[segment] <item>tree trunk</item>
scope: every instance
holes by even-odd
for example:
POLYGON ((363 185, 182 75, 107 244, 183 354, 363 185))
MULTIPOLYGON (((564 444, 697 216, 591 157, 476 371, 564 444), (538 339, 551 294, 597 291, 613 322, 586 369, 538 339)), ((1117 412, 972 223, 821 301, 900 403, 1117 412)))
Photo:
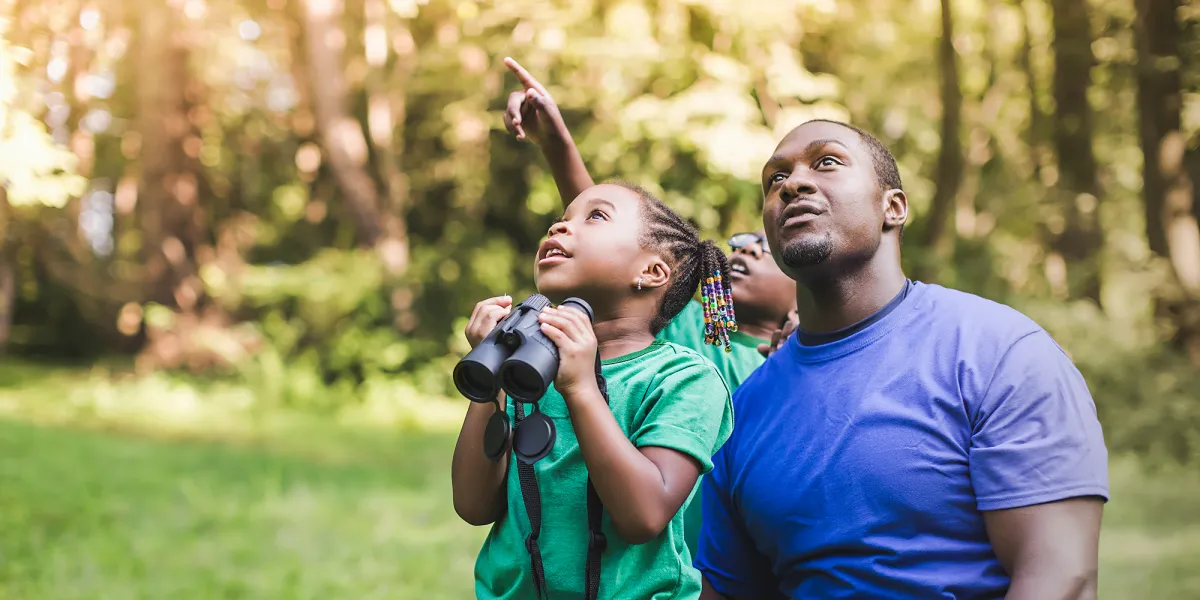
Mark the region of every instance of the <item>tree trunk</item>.
POLYGON ((138 129, 141 136, 139 197, 137 203, 142 233, 142 251, 147 277, 146 298, 163 305, 189 310, 193 307, 200 291, 189 280, 195 272, 193 257, 198 235, 195 229, 195 214, 198 195, 198 182, 195 173, 188 169, 188 159, 183 148, 183 142, 190 129, 187 113, 188 54, 175 10, 165 3, 149 3, 140 14, 138 71, 157 75, 138 79, 138 129))
POLYGON ((1200 365, 1200 228, 1198 224, 1195 180, 1189 170, 1191 160, 1182 128, 1181 25, 1177 19, 1179 0, 1137 0, 1135 30, 1138 59, 1138 94, 1140 143, 1143 153, 1143 193, 1147 237, 1151 250, 1158 256, 1167 258, 1180 289, 1157 300, 1159 315, 1170 319, 1177 330, 1172 342, 1200 365))
POLYGON ((368 146, 359 122, 346 109, 346 87, 343 77, 343 53, 346 37, 337 20, 342 11, 342 0, 304 0, 304 12, 306 55, 319 143, 354 220, 359 241, 378 250, 390 273, 399 274, 406 268, 408 257, 407 237, 403 222, 385 207, 378 188, 368 169, 368 146))
POLYGON ((1035 179, 1041 180, 1043 165, 1042 151, 1046 118, 1040 107, 1037 77, 1033 67, 1032 35, 1029 26, 1029 17, 1026 3, 1022 0, 1018 0, 1017 7, 1019 11, 1022 30, 1021 44, 1018 61, 1025 76, 1029 105, 1029 122, 1026 134, 1026 141, 1029 151, 1029 158, 1035 179))
POLYGON ((1068 270, 1068 290, 1071 297, 1091 299, 1099 305, 1101 285, 1097 259, 1103 245, 1103 235, 1099 225, 1099 210, 1100 189, 1092 141, 1092 117, 1087 95, 1091 83, 1090 70, 1094 64, 1087 0, 1052 0, 1055 56, 1054 92, 1057 107, 1054 136, 1054 143, 1059 165, 1059 200, 1064 220, 1060 232, 1051 232, 1051 249, 1064 260, 1068 270))
POLYGON ((1189 147, 1185 154, 1185 170, 1193 186, 1192 203, 1192 212, 1195 219, 1200 223, 1200 134, 1198 134, 1189 145, 1189 147))
POLYGON ((1180 43, 1181 25, 1177 20, 1179 0, 1138 0, 1135 28, 1138 56, 1138 91, 1140 144, 1143 151, 1143 192, 1147 237, 1151 249, 1155 254, 1169 259, 1178 282, 1191 296, 1200 297, 1200 230, 1198 226, 1195 182, 1189 172, 1189 162, 1194 160, 1195 151, 1188 152, 1188 143, 1182 130, 1182 96, 1180 43))
POLYGON ((8 229, 11 225, 10 209, 5 188, 0 185, 0 354, 4 354, 11 331, 17 290, 16 283, 14 250, 8 242, 8 229))
POLYGON ((1164 149, 1173 154, 1175 148, 1164 148, 1164 142, 1170 143, 1169 136, 1180 134, 1182 99, 1178 33, 1175 15, 1178 5, 1177 0, 1137 0, 1135 29, 1138 57, 1138 79, 1139 133, 1144 157, 1143 170, 1143 192, 1147 238, 1151 249, 1157 255, 1166 257, 1170 254, 1167 238, 1167 215, 1164 211, 1169 190, 1179 187, 1180 180, 1187 177, 1181 161, 1163 155, 1164 149))
POLYGON ((383 208, 391 240, 390 261, 394 272, 406 269, 408 257, 407 223, 406 219, 409 197, 409 179, 402 168, 405 154, 404 128, 407 117, 407 89, 416 65, 416 46, 410 31, 403 22, 389 36, 384 23, 387 10, 384 0, 367 0, 364 4, 368 29, 366 44, 368 65, 386 67, 390 42, 395 39, 396 54, 391 72, 372 79, 368 101, 368 127, 377 158, 379 180, 383 182, 386 198, 383 208))
POLYGON ((948 224, 954 212, 956 196, 962 180, 963 162, 960 134, 962 118, 963 95, 960 87, 958 59, 953 43, 953 20, 950 0, 941 0, 942 37, 939 41, 939 59, 941 75, 941 100, 942 104, 941 145, 937 167, 936 181, 937 185, 923 242, 926 247, 932 249, 943 258, 948 253, 950 241, 948 224))

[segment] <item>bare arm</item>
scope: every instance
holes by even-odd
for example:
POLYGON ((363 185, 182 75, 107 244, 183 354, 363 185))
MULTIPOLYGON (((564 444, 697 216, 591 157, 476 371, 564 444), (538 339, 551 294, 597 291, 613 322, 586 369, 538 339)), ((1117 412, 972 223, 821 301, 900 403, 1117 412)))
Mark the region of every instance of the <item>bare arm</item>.
POLYGON ((547 308, 541 312, 542 331, 559 349, 560 363, 554 386, 564 397, 583 457, 594 486, 619 535, 630 544, 644 543, 659 535, 678 511, 696 484, 701 467, 695 459, 679 451, 660 447, 636 448, 616 421, 597 385, 595 374, 597 343, 588 317, 576 310, 547 308))
POLYGON ((564 208, 583 191, 593 186, 593 181, 555 102, 542 84, 513 58, 505 58, 505 64, 517 77, 525 89, 510 95, 505 116, 505 127, 520 140, 528 139, 538 146, 546 160, 556 183, 564 208))
POLYGON ((692 458, 675 450, 658 447, 637 448, 628 440, 596 387, 592 385, 565 396, 573 426, 589 473, 597 492, 621 537, 631 544, 644 543, 659 535, 678 511, 695 485, 700 473, 700 465, 692 458))
POLYGON ((1012 580, 1005 600, 1094 600, 1097 596, 1098 543, 1103 505, 1099 498, 1082 497, 1026 507, 984 512, 986 529, 997 556, 1012 580))
POLYGON ((491 524, 503 515, 507 505, 506 492, 506 480, 508 461, 507 453, 496 462, 490 461, 485 455, 482 445, 487 422, 496 411, 496 404, 473 403, 469 407, 453 453, 452 472, 453 503, 456 513, 467 523, 477 526, 491 524))
MULTIPOLYGON (((454 507, 457 514, 467 523, 478 526, 493 523, 503 514, 507 506, 506 481, 508 462, 507 454, 495 462, 488 460, 483 449, 484 435, 488 421, 497 411, 496 404, 472 402, 468 409, 454 449, 451 475, 454 507)), ((473 349, 511 310, 512 299, 506 296, 488 299, 477 304, 464 333, 473 349)), ((498 396, 499 401, 503 402, 503 396, 498 396)))
POLYGON ((564 208, 581 193, 594 185, 580 154, 564 123, 562 127, 561 136, 548 140, 540 146, 543 154, 546 159, 559 191, 564 208))

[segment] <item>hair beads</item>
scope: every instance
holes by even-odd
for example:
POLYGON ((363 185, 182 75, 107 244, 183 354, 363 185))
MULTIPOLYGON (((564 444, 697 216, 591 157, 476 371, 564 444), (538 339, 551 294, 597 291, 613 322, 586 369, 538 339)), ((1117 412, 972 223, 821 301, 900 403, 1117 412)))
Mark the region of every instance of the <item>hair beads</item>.
POLYGON ((724 346, 727 353, 732 351, 729 335, 730 331, 736 331, 736 322, 733 311, 732 299, 730 289, 725 283, 720 270, 714 270, 713 275, 705 278, 701 285, 701 301, 704 311, 705 343, 717 346, 724 346))
POLYGON ((645 247, 662 251, 673 269, 670 283, 651 325, 651 332, 657 334, 691 302, 697 289, 701 291, 706 342, 713 345, 724 345, 727 352, 732 352, 728 332, 737 330, 733 308, 732 295, 727 283, 728 261, 721 248, 710 241, 702 240, 695 228, 645 190, 633 184, 618 181, 613 183, 636 193, 642 201, 642 220, 640 240, 645 247))

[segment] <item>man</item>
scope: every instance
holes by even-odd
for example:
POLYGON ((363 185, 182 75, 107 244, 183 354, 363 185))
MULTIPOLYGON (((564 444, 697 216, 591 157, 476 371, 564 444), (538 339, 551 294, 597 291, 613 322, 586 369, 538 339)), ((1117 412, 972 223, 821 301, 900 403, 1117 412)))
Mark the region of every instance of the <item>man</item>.
POLYGON ((763 222, 774 260, 797 283, 799 328, 735 393, 736 428, 703 483, 703 521, 697 565, 707 579, 703 598, 863 598, 1050 599, 1095 597, 1098 541, 1103 503, 1108 499, 1107 454, 1093 402, 1080 374, 1046 331, 1016 311, 973 295, 907 280, 900 265, 900 239, 908 207, 893 156, 876 138, 847 124, 812 120, 787 134, 763 169, 763 222))
MULTIPOLYGON (((758 348, 767 346, 771 336, 784 322, 789 312, 795 309, 795 284, 771 258, 762 231, 754 233, 738 233, 730 238, 730 276, 734 307, 739 330, 730 335, 731 351, 704 342, 702 307, 693 300, 657 337, 695 350, 713 362, 732 392, 765 360, 758 348)), ((506 128, 520 140, 529 140, 539 147, 549 166, 565 206, 580 193, 594 184, 556 105, 542 84, 512 58, 506 58, 505 63, 522 84, 523 90, 510 95, 504 119, 506 128)), ((700 521, 701 502, 691 502, 690 517, 685 520, 685 539, 694 557, 700 521)))

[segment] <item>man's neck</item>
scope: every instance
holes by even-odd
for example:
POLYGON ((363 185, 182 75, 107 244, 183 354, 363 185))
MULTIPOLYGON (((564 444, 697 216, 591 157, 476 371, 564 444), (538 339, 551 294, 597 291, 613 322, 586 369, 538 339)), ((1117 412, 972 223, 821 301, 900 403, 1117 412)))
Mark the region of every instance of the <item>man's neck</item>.
POLYGON ((877 255, 856 269, 834 275, 815 273, 797 286, 797 299, 801 328, 809 333, 824 333, 843 329, 867 318, 882 308, 902 291, 907 280, 900 265, 898 256, 889 256, 882 247, 877 255))

